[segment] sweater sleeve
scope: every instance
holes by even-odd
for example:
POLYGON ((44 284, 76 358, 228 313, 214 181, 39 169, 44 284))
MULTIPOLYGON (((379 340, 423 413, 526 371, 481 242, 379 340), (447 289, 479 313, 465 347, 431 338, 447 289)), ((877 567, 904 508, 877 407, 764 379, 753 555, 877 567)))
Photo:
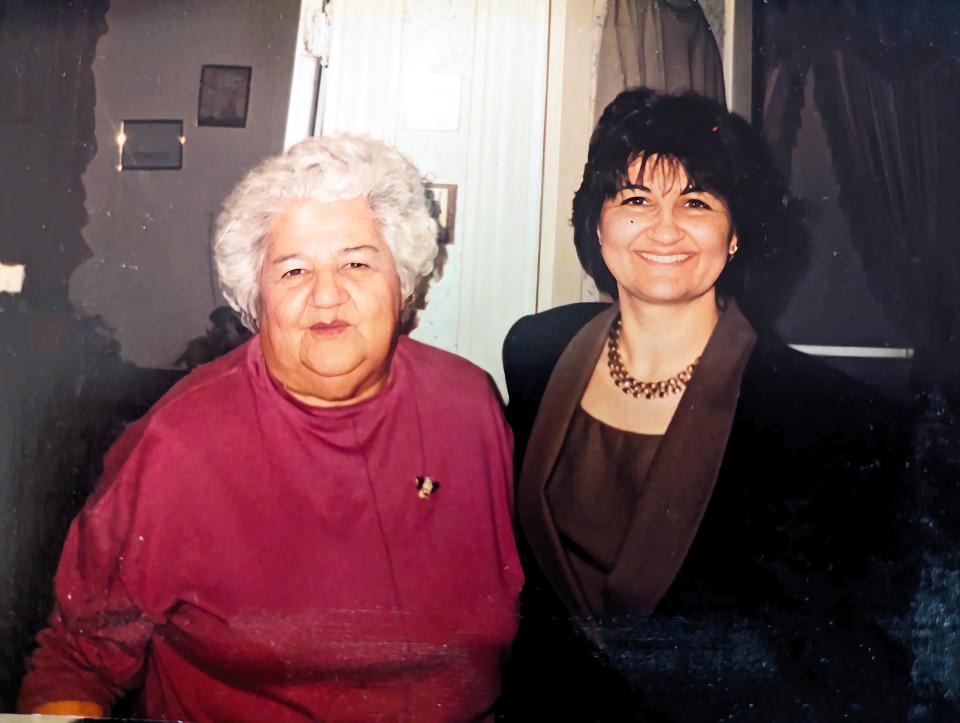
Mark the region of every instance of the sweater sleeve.
MULTIPOLYGON (((142 439, 143 422, 129 428, 106 457, 104 475, 87 504, 70 526, 54 581, 54 606, 46 628, 40 632, 20 693, 18 708, 27 713, 43 703, 64 700, 94 701, 106 710, 125 692, 140 683, 146 648, 158 619, 144 612, 137 590, 132 588, 126 571, 144 567, 146 545, 138 527, 144 506, 140 496, 149 441, 142 439)), ((138 573, 133 579, 140 581, 145 577, 138 573)))

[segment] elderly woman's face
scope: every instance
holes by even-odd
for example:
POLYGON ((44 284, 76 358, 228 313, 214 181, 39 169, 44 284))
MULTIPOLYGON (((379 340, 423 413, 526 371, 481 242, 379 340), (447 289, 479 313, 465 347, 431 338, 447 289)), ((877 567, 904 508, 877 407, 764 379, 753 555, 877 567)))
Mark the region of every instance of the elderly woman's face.
POLYGON ((270 373, 299 399, 318 406, 354 403, 377 392, 387 381, 401 303, 399 280, 391 251, 382 239, 366 199, 322 203, 311 200, 298 201, 275 221, 260 275, 260 310, 261 344, 270 373))
POLYGON ((672 166, 666 162, 657 164, 651 156, 640 178, 642 158, 630 165, 627 175, 632 184, 604 203, 598 228, 602 257, 617 282, 621 301, 631 298, 648 303, 681 303, 714 293, 714 286, 736 241, 729 210, 724 199, 693 187, 681 166, 672 166))

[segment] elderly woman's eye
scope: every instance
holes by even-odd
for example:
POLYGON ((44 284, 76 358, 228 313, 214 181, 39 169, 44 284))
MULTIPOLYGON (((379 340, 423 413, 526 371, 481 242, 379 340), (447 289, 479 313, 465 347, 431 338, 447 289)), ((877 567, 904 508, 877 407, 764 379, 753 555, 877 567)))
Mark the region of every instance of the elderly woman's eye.
POLYGON ((345 266, 349 269, 362 269, 369 268, 368 264, 361 262, 356 261, 354 262, 350 262, 345 266))
POLYGON ((302 275, 306 270, 299 268, 294 268, 296 269, 291 269, 285 272, 282 276, 282 278, 287 278, 296 277, 302 275))

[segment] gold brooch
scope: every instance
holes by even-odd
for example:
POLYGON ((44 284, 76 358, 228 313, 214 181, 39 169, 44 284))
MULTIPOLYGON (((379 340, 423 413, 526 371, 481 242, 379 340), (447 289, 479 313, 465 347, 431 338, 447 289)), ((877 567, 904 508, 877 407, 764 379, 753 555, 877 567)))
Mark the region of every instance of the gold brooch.
POLYGON ((428 476, 418 476, 416 479, 416 485, 418 489, 418 497, 425 500, 429 498, 431 494, 438 490, 440 486, 440 482, 428 476))

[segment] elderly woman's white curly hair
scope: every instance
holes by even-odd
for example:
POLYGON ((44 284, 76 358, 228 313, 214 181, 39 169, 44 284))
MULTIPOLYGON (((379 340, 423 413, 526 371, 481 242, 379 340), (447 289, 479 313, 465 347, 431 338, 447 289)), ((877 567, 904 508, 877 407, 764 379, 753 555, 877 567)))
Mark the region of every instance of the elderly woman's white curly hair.
POLYGON ((373 138, 348 134, 335 134, 304 140, 281 154, 268 159, 249 172, 227 198, 217 222, 213 251, 223 293, 229 304, 240 313, 243 323, 256 332, 259 312, 259 275, 266 251, 266 243, 276 217, 286 211, 292 202, 302 199, 329 202, 363 197, 368 201, 384 241, 390 248, 396 263, 402 292, 407 304, 419 283, 432 273, 438 250, 438 228, 430 212, 421 175, 414 165, 395 149, 373 138))

